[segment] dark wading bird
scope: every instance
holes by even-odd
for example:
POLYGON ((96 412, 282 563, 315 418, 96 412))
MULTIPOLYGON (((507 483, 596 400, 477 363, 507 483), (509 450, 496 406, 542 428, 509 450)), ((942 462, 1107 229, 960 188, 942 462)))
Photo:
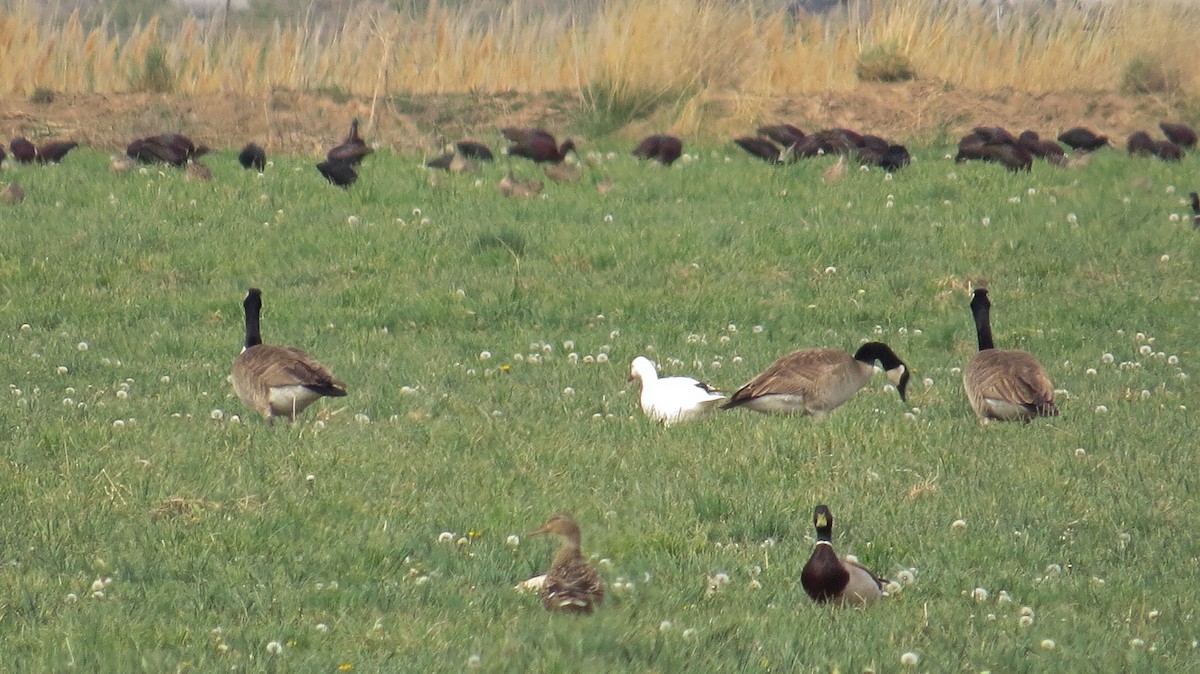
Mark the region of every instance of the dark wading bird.
POLYGON ((1054 401, 1054 388, 1045 370, 1033 356, 1021 350, 1001 350, 995 348, 990 322, 990 303, 987 290, 982 288, 975 290, 970 305, 976 329, 979 350, 962 369, 964 390, 970 404, 981 424, 986 425, 992 420, 1020 420, 1027 423, 1035 416, 1057 416, 1059 412, 1054 401))
POLYGON ((1197 134, 1192 128, 1185 124, 1168 122, 1162 122, 1158 125, 1168 140, 1184 148, 1191 149, 1197 145, 1197 134))
POLYGON ((43 145, 37 149, 37 161, 42 164, 49 163, 59 163, 70 151, 78 146, 77 141, 54 141, 43 145))
POLYGON ((243 350, 233 363, 232 376, 234 390, 243 403, 256 411, 271 425, 275 417, 281 416, 293 421, 298 414, 321 397, 341 397, 347 394, 346 385, 334 377, 328 369, 304 351, 294 347, 262 344, 259 323, 262 304, 260 289, 250 288, 243 303, 245 318, 245 340, 243 350))
POLYGON ((632 151, 633 156, 642 159, 653 160, 664 166, 670 166, 682 156, 682 142, 679 138, 669 135, 652 135, 643 139, 632 151))
POLYGON ((819 505, 815 508, 813 521, 817 534, 817 540, 812 553, 801 573, 801 584, 807 594, 818 604, 832 603, 842 606, 865 607, 881 598, 887 581, 877 576, 857 562, 839 558, 833 548, 831 540, 833 520, 832 514, 827 506, 819 505))
POLYGON ((783 147, 788 147, 794 145, 804 139, 806 135, 801 129, 790 124, 784 123, 779 124, 762 126, 755 130, 757 134, 770 139, 783 147))
POLYGON ((238 156, 238 160, 244 169, 253 169, 261 173, 265 170, 266 158, 265 150, 260 146, 252 142, 245 145, 238 156))
POLYGON ((581 552, 581 534, 578 525, 570 515, 560 513, 552 516, 542 527, 525 535, 530 537, 547 534, 558 535, 562 541, 562 546, 554 558, 541 586, 540 595, 544 607, 549 611, 580 615, 588 615, 593 613, 595 606, 603 602, 605 590, 604 581, 588 563, 581 552))
POLYGON ((31 163, 37 160, 37 150, 33 143, 21 135, 12 139, 10 143, 10 149, 15 160, 21 163, 31 163))
POLYGON ((352 163, 347 161, 341 161, 327 160, 317 164, 316 167, 320 174, 328 180, 331 184, 344 189, 353 184, 357 180, 358 175, 352 163))
POLYGON ((1156 143, 1146 131, 1139 130, 1135 132, 1128 137, 1126 146, 1128 154, 1140 156, 1148 156, 1156 154, 1156 143))
POLYGON ((344 141, 327 152, 327 162, 347 164, 355 166, 374 151, 359 135, 359 121, 356 117, 352 122, 348 133, 344 141))
POLYGON ((1081 127, 1074 127, 1062 133, 1058 136, 1058 140, 1075 150, 1082 151, 1095 151, 1109 144, 1109 140, 1107 136, 1099 135, 1087 128, 1081 127))
POLYGON ((575 143, 570 139, 564 140, 560 146, 553 135, 543 129, 535 128, 526 129, 511 127, 502 128, 502 135, 512 143, 507 149, 507 155, 526 158, 538 163, 561 163, 565 158, 568 152, 576 151, 575 143))
POLYGON ((786 151, 769 140, 755 136, 743 136, 735 139, 734 143, 750 154, 770 163, 775 164, 789 163, 795 159, 794 153, 786 151))
POLYGON ((1196 192, 1191 192, 1189 196, 1193 217, 1192 221, 1194 229, 1200 229, 1200 195, 1196 192))
POLYGON ((480 161, 494 161, 494 156, 491 150, 484 144, 476 141, 468 140, 456 142, 455 146, 457 150, 464 158, 480 161))
POLYGON ((903 401, 910 377, 909 369, 890 347, 880 342, 869 342, 861 346, 853 356, 845 351, 829 348, 813 348, 796 351, 779 359, 733 394, 728 402, 722 405, 723 410, 742 406, 761 413, 807 415, 820 419, 846 402, 869 382, 874 371, 874 363, 878 360, 903 401))
POLYGON ((1034 157, 1041 158, 1056 166, 1066 166, 1065 152, 1059 144, 1054 141, 1041 139, 1038 133, 1027 129, 1018 136, 1018 143, 1034 157))
POLYGON ((126 152, 127 156, 147 164, 164 163, 179 167, 185 166, 190 159, 194 159, 209 153, 209 147, 202 145, 196 146, 190 138, 180 133, 166 133, 135 140, 128 145, 126 152))
POLYGON ((999 163, 1011 171, 1031 170, 1034 155, 1015 139, 1009 140, 1011 134, 1004 135, 996 133, 997 129, 981 127, 964 136, 959 143, 955 161, 960 162, 971 160, 979 160, 999 163))

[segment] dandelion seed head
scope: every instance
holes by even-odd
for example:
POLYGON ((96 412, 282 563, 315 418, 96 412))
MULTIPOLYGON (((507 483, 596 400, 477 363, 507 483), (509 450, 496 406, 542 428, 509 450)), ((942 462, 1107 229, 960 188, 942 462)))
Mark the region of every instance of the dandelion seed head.
POLYGON ((76 346, 77 350, 83 352, 89 350, 90 346, 87 341, 80 341, 76 346))
POLYGON ((1033 616, 1020 616, 1018 620, 1018 625, 1021 627, 1028 627, 1032 625, 1034 621, 1033 616))
POLYGON ((917 665, 920 661, 919 655, 914 652, 906 652, 900 656, 900 661, 903 666, 912 667, 917 665))
POLYGON ((1040 647, 1045 650, 1050 651, 1054 650, 1056 648, 1056 644, 1054 640, 1049 639, 1045 639, 1040 642, 1040 647))
POLYGON ((673 623, 669 620, 664 620, 660 622, 659 629, 660 632, 665 632, 670 631, 673 627, 673 623))
POLYGON ((271 641, 266 644, 266 650, 269 654, 276 655, 280 654, 284 649, 283 645, 278 641, 271 641))
POLYGON ((986 601, 989 595, 988 591, 984 588, 980 587, 977 587, 972 591, 971 596, 974 600, 978 602, 982 602, 986 601))
POLYGON ((967 522, 963 519, 956 519, 951 523, 951 528, 955 530, 964 530, 967 526, 967 522))

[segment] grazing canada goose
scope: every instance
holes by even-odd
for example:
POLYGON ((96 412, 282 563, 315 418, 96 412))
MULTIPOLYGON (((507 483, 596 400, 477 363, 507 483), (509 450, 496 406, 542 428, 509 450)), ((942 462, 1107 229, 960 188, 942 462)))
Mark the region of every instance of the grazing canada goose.
POLYGON ((1064 132, 1058 136, 1058 140, 1063 143, 1076 150, 1083 151, 1095 151, 1109 144, 1107 136, 1099 135, 1087 128, 1081 127, 1074 127, 1064 132))
POLYGON ((252 142, 245 145, 238 155, 238 160, 245 170, 253 169, 261 173, 264 171, 266 163, 266 156, 264 148, 252 142))
POLYGON ((540 596, 547 611, 581 615, 592 614, 595 606, 603 602, 605 587, 604 581, 587 562, 581 553, 581 534, 578 526, 570 514, 554 514, 541 528, 525 534, 529 537, 547 534, 554 534, 560 537, 563 544, 553 560, 540 588, 540 596))
POLYGON ((317 170, 332 184, 343 189, 347 188, 357 180, 358 175, 352 163, 348 161, 327 160, 316 165, 317 170))
POLYGON ((833 520, 832 514, 826 505, 818 505, 815 509, 813 520, 817 535, 817 541, 812 552, 801 573, 801 583, 806 593, 818 604, 832 603, 842 606, 866 607, 881 598, 887 581, 877 576, 857 562, 839 558, 833 549, 831 539, 833 520))
POLYGON ((964 389, 970 405, 984 426, 992 420, 1020 420, 1027 423, 1035 416, 1058 416, 1058 410, 1054 402, 1054 389, 1044 369, 1033 356, 1021 350, 1000 350, 995 348, 990 323, 990 302, 986 288, 975 289, 970 305, 976 328, 979 351, 964 367, 962 373, 964 389))
POLYGON ((1200 195, 1196 192, 1191 192, 1189 196, 1193 215, 1193 229, 1200 229, 1200 195))
POLYGON ((25 200, 25 192, 17 182, 9 182, 6 186, 0 193, 0 202, 12 205, 20 204, 25 200))
POLYGON ((890 347, 880 342, 869 342, 862 345, 853 356, 844 351, 830 348, 814 348, 799 350, 777 360, 759 375, 736 391, 722 409, 730 409, 743 406, 760 413, 811 415, 819 419, 843 404, 870 381, 876 360, 880 362, 890 381, 895 386, 902 400, 906 400, 906 390, 910 377, 909 369, 890 347))
POLYGON ((1184 148, 1194 148, 1197 144, 1197 133, 1189 126, 1185 124, 1168 122, 1160 122, 1159 126, 1168 140, 1184 148))
POLYGON ((348 133, 343 142, 328 151, 326 158, 328 162, 335 164, 346 164, 352 167, 358 164, 367 156, 373 153, 373 149, 359 136, 359 121, 356 117, 352 122, 348 133))
POLYGON ((15 160, 21 163, 31 163, 35 161, 37 157, 37 152, 36 148, 32 142, 22 136, 17 136, 12 139, 10 143, 10 149, 15 160))
POLYGON ((576 150, 575 142, 567 138, 560 146, 553 135, 543 129, 536 128, 526 129, 508 127, 502 130, 502 134, 513 143, 506 149, 507 155, 526 158, 538 163, 561 163, 566 157, 567 153, 576 150))
POLYGON ((260 413, 270 425, 276 416, 283 416, 294 421, 297 414, 321 397, 341 397, 347 394, 346 385, 334 377, 328 369, 302 350, 294 347, 262 344, 259 324, 262 302, 260 289, 250 288, 243 303, 245 316, 245 340, 243 350, 233 363, 232 376, 234 390, 244 404, 260 413))
POLYGON ((675 136, 659 134, 646 137, 635 147, 632 153, 636 158, 653 160, 664 166, 670 166, 682 156, 682 141, 675 136))
POLYGON ((717 403, 725 399, 724 395, 709 385, 692 378, 683 376, 659 378, 654 363, 641 355, 632 361, 627 381, 639 380, 641 384, 639 399, 641 408, 647 417, 668 427, 674 424, 691 421, 715 410, 717 403))

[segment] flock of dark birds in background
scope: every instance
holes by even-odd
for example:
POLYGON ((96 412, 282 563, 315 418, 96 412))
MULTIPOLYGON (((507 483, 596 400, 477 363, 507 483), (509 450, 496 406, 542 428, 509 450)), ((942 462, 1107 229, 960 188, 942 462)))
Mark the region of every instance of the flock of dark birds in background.
MULTIPOLYGON (((909 149, 882 137, 845 128, 833 128, 807 133, 792 124, 784 123, 759 127, 754 135, 737 136, 733 142, 748 153, 772 164, 790 164, 804 157, 839 156, 838 170, 849 160, 895 172, 911 163, 909 149)), ((1031 170, 1035 158, 1061 167, 1070 163, 1064 145, 1075 153, 1070 162, 1084 163, 1090 153, 1111 145, 1108 138, 1082 126, 1062 132, 1056 141, 1042 138, 1037 131, 1027 130, 1015 135, 1003 127, 978 127, 959 139, 955 162, 975 160, 998 163, 1011 171, 1031 170)), ((186 168, 188 179, 211 180, 211 171, 197 160, 211 151, 206 145, 197 145, 182 133, 166 133, 135 139, 126 147, 126 156, 112 160, 113 172, 129 171, 137 162, 186 168)), ((580 180, 579 170, 564 163, 568 154, 578 150, 571 138, 559 143, 552 133, 540 128, 504 127, 500 133, 511 143, 502 154, 527 159, 544 166, 545 176, 560 183, 580 180)), ((354 119, 344 140, 327 152, 325 160, 315 165, 320 174, 333 185, 346 189, 357 181, 360 164, 374 150, 359 134, 359 119, 354 119)), ((1159 126, 1165 138, 1157 139, 1141 129, 1128 136, 1125 149, 1130 156, 1154 157, 1176 162, 1197 145, 1197 133, 1184 123, 1161 122, 1159 126)), ((478 163, 495 161, 494 153, 482 142, 463 140, 454 144, 447 152, 425 163, 428 168, 454 172, 477 171, 478 163)), ((39 146, 18 135, 9 144, 13 159, 21 163, 58 163, 79 144, 73 140, 48 142, 39 146)), ((658 134, 646 137, 631 151, 633 156, 669 167, 683 155, 683 143, 677 136, 658 134)), ((543 190, 540 180, 518 181, 510 170, 496 187, 506 196, 534 196, 543 190)), ((267 162, 265 149, 251 142, 240 151, 237 159, 244 168, 264 172, 267 162)), ((0 202, 19 203, 25 194, 14 181, 0 192, 0 202)), ((1200 229, 1200 200, 1192 193, 1193 226, 1200 229)), ((602 193, 612 186, 607 177, 596 185, 602 193)), ((0 146, 0 163, 7 157, 0 146)))

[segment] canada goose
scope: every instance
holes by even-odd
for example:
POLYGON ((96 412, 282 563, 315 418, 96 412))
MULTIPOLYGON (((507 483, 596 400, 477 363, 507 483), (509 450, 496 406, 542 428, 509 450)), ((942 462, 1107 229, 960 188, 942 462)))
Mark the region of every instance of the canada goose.
POLYGON ((253 169, 261 173, 264 171, 266 163, 266 156, 264 148, 252 142, 245 145, 238 156, 238 160, 244 169, 253 169))
POLYGON ((531 537, 546 534, 554 534, 561 538, 562 546, 555 556, 540 588, 540 594, 544 607, 549 611, 580 615, 592 614, 595 606, 603 602, 605 587, 604 581, 584 558, 581 552, 581 534, 578 526, 570 514, 554 514, 540 529, 529 532, 526 536, 531 537))
POLYGON ((1191 192, 1189 196, 1193 217, 1192 221, 1194 229, 1200 229, 1200 195, 1196 192, 1191 192))
POLYGON ((567 152, 576 151, 574 140, 567 139, 559 146, 554 136, 545 130, 536 128, 525 129, 509 127, 502 130, 502 134, 513 143, 506 149, 507 155, 526 158, 538 163, 560 163, 565 160, 567 152))
POLYGON ((724 395, 709 385, 692 378, 683 376, 659 378, 654 363, 641 355, 632 361, 627 381, 640 380, 641 388, 639 399, 641 408, 647 417, 668 427, 676 423, 694 420, 714 410, 717 403, 725 399, 724 395))
POLYGON ((12 139, 10 143, 10 149, 15 160, 21 163, 31 163, 35 161, 37 157, 37 152, 36 148, 32 142, 22 136, 17 136, 12 139))
POLYGON ((1064 132, 1058 136, 1058 140, 1075 150, 1084 151, 1095 151, 1109 144, 1107 136, 1099 135, 1087 128, 1081 127, 1074 127, 1064 132))
POLYGON ((880 342, 869 342, 862 345, 853 356, 844 351, 830 348, 813 348, 796 351, 777 360, 759 375, 739 389, 722 408, 727 409, 743 406, 761 413, 811 415, 820 419, 844 403, 869 382, 874 370, 873 364, 878 360, 902 399, 906 400, 906 390, 910 377, 909 369, 888 345, 880 342))
POLYGON ((653 160, 664 166, 670 166, 682 156, 682 141, 675 136, 659 134, 646 137, 635 147, 632 153, 636 158, 653 160))
POLYGON ((359 121, 356 117, 352 122, 348 133, 343 142, 328 151, 325 159, 332 164, 346 164, 352 167, 358 164, 367 156, 373 153, 373 149, 359 136, 359 121))
POLYGON ((1160 122, 1159 126, 1168 140, 1176 144, 1185 148, 1194 148, 1197 144, 1197 134, 1190 126, 1180 123, 1165 122, 1160 122))
POLYGON ((831 541, 833 518, 827 505, 818 505, 815 509, 813 520, 817 535, 817 541, 812 552, 801 573, 801 583, 806 593, 818 604, 833 603, 843 606, 865 607, 883 597, 883 588, 887 581, 877 576, 857 562, 839 558, 833 549, 831 541))
POLYGON ((260 289, 250 288, 243 303, 245 318, 245 340, 243 350, 233 363, 232 376, 234 390, 243 403, 258 412, 272 425, 275 416, 283 416, 293 421, 298 414, 322 396, 341 397, 347 394, 346 385, 334 377, 328 369, 302 350, 294 347, 262 344, 259 324, 262 302, 260 289))
POLYGON ((990 302, 986 288, 975 289, 970 305, 976 328, 979 351, 964 367, 962 373, 964 389, 970 405, 984 426, 992 420, 1021 420, 1027 423, 1035 416, 1058 416, 1058 410, 1054 402, 1054 389, 1044 369, 1033 356, 1021 350, 1000 350, 995 348, 990 323, 990 302))
POLYGON ((347 161, 341 161, 327 160, 316 164, 317 170, 333 185, 346 189, 356 181, 358 176, 352 163, 347 161))

